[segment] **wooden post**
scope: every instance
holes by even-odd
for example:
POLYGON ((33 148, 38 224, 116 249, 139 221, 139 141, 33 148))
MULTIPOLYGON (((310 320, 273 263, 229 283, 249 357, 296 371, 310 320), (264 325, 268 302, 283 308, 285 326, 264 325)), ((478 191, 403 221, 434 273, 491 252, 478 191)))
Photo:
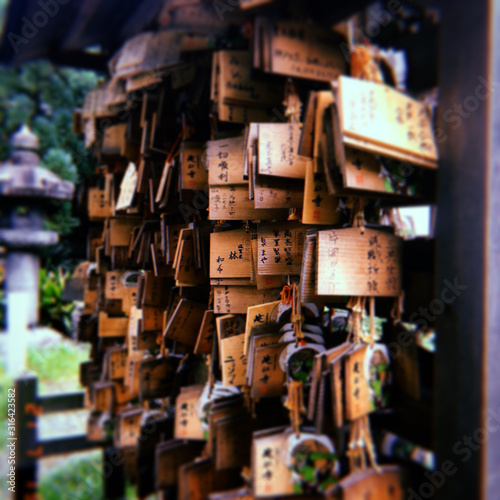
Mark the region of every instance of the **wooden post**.
POLYGON ((500 234, 498 220, 500 211, 500 6, 497 2, 480 0, 476 2, 439 2, 442 21, 440 59, 440 119, 437 130, 441 158, 438 173, 437 278, 435 311, 437 331, 435 414, 436 471, 434 481, 415 493, 422 497, 432 490, 437 499, 497 499, 500 488, 500 314, 500 234))
POLYGON ((16 474, 15 500, 36 500, 37 496, 37 459, 42 456, 43 452, 42 446, 37 443, 37 435, 38 417, 41 413, 42 408, 37 402, 37 379, 34 377, 26 377, 15 380, 16 400, 16 474))

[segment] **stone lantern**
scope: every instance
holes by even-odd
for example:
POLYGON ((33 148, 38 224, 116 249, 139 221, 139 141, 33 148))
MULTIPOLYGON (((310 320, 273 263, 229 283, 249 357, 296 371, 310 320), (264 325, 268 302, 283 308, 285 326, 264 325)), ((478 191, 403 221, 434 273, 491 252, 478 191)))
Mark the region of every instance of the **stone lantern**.
POLYGON ((61 180, 57 175, 39 165, 40 161, 38 154, 39 139, 24 125, 11 139, 12 152, 11 158, 0 166, 0 244, 7 252, 5 262, 5 287, 7 311, 7 335, 6 370, 13 377, 19 376, 26 368, 26 345, 28 328, 38 322, 39 298, 39 258, 37 252, 40 248, 52 245, 58 242, 58 233, 44 229, 44 224, 47 214, 48 199, 70 200, 74 192, 74 184, 61 180))

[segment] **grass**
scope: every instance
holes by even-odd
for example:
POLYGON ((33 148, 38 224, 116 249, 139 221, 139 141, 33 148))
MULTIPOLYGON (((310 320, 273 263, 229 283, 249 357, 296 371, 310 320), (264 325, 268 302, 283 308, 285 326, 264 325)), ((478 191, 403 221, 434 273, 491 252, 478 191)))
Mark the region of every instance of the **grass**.
POLYGON ((103 498, 102 458, 102 453, 99 449, 89 453, 74 455, 68 458, 64 466, 59 467, 49 474, 44 476, 39 483, 39 497, 45 500, 99 500, 103 498))
MULTIPOLYGON (((98 450, 72 456, 64 466, 58 468, 52 473, 43 477, 39 485, 39 497, 44 500, 105 500, 103 496, 103 482, 102 451, 98 450)), ((134 486, 128 483, 126 487, 125 498, 128 500, 133 500, 137 498, 134 486)))
MULTIPOLYGON (((39 498, 45 500, 103 500, 102 451, 97 450, 88 452, 71 454, 63 457, 60 461, 62 465, 56 466, 48 472, 39 477, 39 498)), ((82 389, 79 380, 79 366, 81 362, 88 360, 90 346, 86 344, 78 344, 62 339, 46 346, 40 347, 30 347, 28 351, 28 370, 38 377, 38 390, 39 394, 72 392, 82 389)), ((6 437, 7 389, 13 385, 12 379, 5 373, 3 360, 0 360, 0 460, 5 461, 2 454, 5 450, 6 437)), ((127 483, 126 498, 132 500, 136 498, 135 488, 127 483)), ((9 498, 9 493, 4 480, 0 488, 0 498, 9 498)), ((68 417, 72 414, 68 412, 68 417)))
POLYGON ((62 341, 57 343, 52 344, 48 347, 36 348, 30 348, 28 352, 28 369, 38 377, 38 391, 42 394, 59 390, 63 390, 67 392, 78 390, 82 390, 79 380, 79 367, 81 362, 88 360, 89 356, 89 345, 84 344, 82 345, 70 343, 69 341, 62 341))

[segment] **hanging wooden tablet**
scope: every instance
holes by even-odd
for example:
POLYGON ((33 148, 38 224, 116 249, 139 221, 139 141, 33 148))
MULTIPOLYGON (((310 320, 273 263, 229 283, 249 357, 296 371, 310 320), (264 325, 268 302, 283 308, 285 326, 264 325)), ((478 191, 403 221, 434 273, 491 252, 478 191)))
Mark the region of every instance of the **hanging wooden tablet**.
POLYGON ((349 500, 356 500, 362 498, 372 497, 378 500, 397 500, 405 498, 407 483, 402 470, 399 466, 391 465, 380 466, 378 470, 372 469, 367 469, 347 475, 335 486, 327 493, 326 498, 330 500, 338 499, 349 500))
POLYGON ((218 140, 208 141, 206 147, 207 163, 209 174, 209 185, 247 184, 243 177, 243 168, 245 149, 245 140, 244 136, 238 136, 218 140))
POLYGON ((200 398, 203 391, 203 386, 190 386, 182 388, 180 394, 177 396, 176 403, 174 437, 184 439, 203 440, 205 439, 202 421, 200 420, 198 404, 200 398))
POLYGON ((248 307, 246 316, 245 333, 245 347, 244 351, 247 355, 252 327, 273 324, 277 324, 280 308, 281 300, 278 300, 262 304, 250 306, 248 307))
POLYGON ((221 186, 210 186, 209 193, 209 220, 265 220, 282 219, 287 217, 289 211, 282 209, 256 209, 253 200, 249 199, 248 186, 244 184, 239 185, 221 186))
POLYGON ((131 447, 136 446, 138 438, 140 434, 141 421, 142 421, 144 410, 140 408, 134 408, 122 411, 116 416, 116 424, 114 432, 114 446, 117 448, 131 447))
POLYGON ((104 312, 100 310, 98 318, 98 327, 99 337, 126 337, 128 330, 128 323, 129 321, 127 317, 110 317, 104 312))
POLYGON ((258 130, 258 175, 265 175, 300 179, 304 179, 306 166, 311 160, 299 156, 297 153, 301 131, 301 124, 297 123, 274 123, 270 124, 260 123, 258 130))
POLYGON ((222 379, 223 385, 230 386, 240 386, 245 384, 246 377, 247 357, 243 354, 245 338, 244 332, 241 334, 221 339, 220 344, 220 356, 222 368, 222 379))
POLYGON ((95 188, 90 188, 88 192, 88 212, 90 220, 101 220, 105 218, 114 216, 114 197, 107 194, 106 190, 95 188))
POLYGON ((401 253, 402 243, 401 239, 391 234, 371 229, 349 228, 345 229, 322 231, 318 232, 317 257, 317 295, 377 296, 398 296, 401 292, 401 253))
POLYGON ((281 224, 260 224, 258 230, 258 274, 271 275, 275 275, 284 274, 289 275, 300 274, 302 262, 305 227, 296 223, 285 223, 281 224))
POLYGON ((126 170, 123 178, 120 185, 120 190, 117 202, 115 207, 117 211, 125 210, 133 206, 136 194, 137 182, 138 178, 136 165, 130 161, 126 170))
POLYGON ((164 334, 168 339, 176 340, 188 346, 194 346, 196 342, 198 332, 202 322, 205 309, 204 305, 185 299, 181 299, 167 324, 164 334))
POLYGON ((92 386, 92 394, 93 410, 101 412, 111 412, 113 404, 113 392, 114 384, 111 382, 95 382, 92 386))
POLYGON ((202 269, 198 268, 197 266, 195 250, 195 243, 193 237, 193 236, 179 240, 179 256, 174 275, 177 286, 197 286, 205 283, 206 279, 202 269))
POLYGON ((96 411, 92 411, 89 415, 87 422, 86 435, 88 441, 103 442, 106 440, 107 436, 105 424, 109 417, 107 413, 96 411))
POLYGON ((281 90, 278 84, 272 83, 267 79, 260 81, 253 79, 250 74, 251 66, 250 51, 219 51, 219 69, 220 67, 218 90, 218 101, 227 104, 244 104, 259 107, 271 106, 279 104, 281 96, 281 90))
POLYGON ((286 380, 286 375, 282 370, 279 363, 279 358, 286 344, 273 344, 255 348, 253 359, 251 391, 252 398, 256 400, 267 397, 279 397, 283 395, 285 389, 284 384, 286 380))
POLYGON ((268 289, 277 288, 283 285, 285 281, 284 277, 281 275, 260 275, 257 273, 258 265, 258 243, 257 236, 255 233, 252 237, 252 277, 255 282, 251 283, 256 285, 258 290, 263 290, 268 289))
POLYGON ((217 337, 220 349, 221 340, 241 334, 245 332, 245 323, 246 319, 245 315, 239 314, 227 314, 229 315, 219 316, 215 318, 217 337))
POLYGON ((114 405, 113 410, 115 413, 126 407, 126 404, 132 401, 137 398, 137 394, 132 393, 129 388, 122 382, 115 381, 114 384, 114 402, 113 400, 114 405))
POLYGON ((156 469, 155 473, 157 489, 164 490, 177 485, 178 481, 178 471, 181 466, 199 457, 205 444, 203 441, 193 441, 177 439, 165 441, 158 444, 156 450, 156 469))
POLYGON ((339 79, 338 98, 343 141, 346 146, 369 151, 405 161, 411 155, 411 163, 430 168, 436 168, 438 154, 429 111, 425 104, 409 97, 387 85, 343 76, 339 79))
POLYGON ((306 24, 300 21, 284 20, 276 21, 266 20, 265 27, 266 34, 270 39, 269 46, 269 68, 263 69, 276 73, 294 77, 329 82, 336 79, 340 75, 346 72, 347 63, 339 45, 345 40, 332 32, 315 25, 306 24))
POLYGON ((226 286, 214 286, 214 313, 219 314, 246 314, 248 307, 258 303, 265 303, 280 297, 281 288, 259 290, 253 286, 226 286))
POLYGON ((210 278, 233 278, 250 277, 251 273, 251 234, 244 229, 238 230, 215 232, 210 234, 210 278))
POLYGON ((253 192, 255 208, 260 209, 285 208, 301 208, 303 205, 304 189, 304 184, 302 180, 298 180, 283 178, 276 179, 269 176, 256 176, 254 180, 253 192))
POLYGON ((142 362, 139 368, 139 394, 141 401, 158 398, 169 397, 172 392, 176 371, 180 361, 178 357, 170 356, 166 358, 149 359, 142 362))
POLYGON ((142 332, 150 332, 163 331, 164 325, 163 323, 164 319, 164 309, 150 306, 144 306, 142 309, 142 320, 141 324, 142 332))
POLYGON ((344 365, 345 371, 345 418, 348 420, 354 420, 362 416, 366 415, 371 412, 370 399, 370 392, 368 380, 365 376, 365 370, 364 366, 367 349, 367 345, 359 345, 354 352, 346 356, 344 365))
POLYGON ((305 111, 304 121, 299 142, 298 151, 297 149, 298 154, 304 157, 313 158, 314 156, 315 117, 316 117, 317 96, 318 92, 310 91, 307 104, 305 111))
POLYGON ((319 171, 315 173, 315 169, 316 159, 306 165, 306 171, 302 217, 302 224, 315 224, 328 225, 337 224, 340 220, 340 212, 337 210, 339 201, 337 197, 331 196, 328 191, 324 174, 319 171))
POLYGON ((213 310, 207 310, 204 314, 203 319, 198 335, 197 341, 194 348, 194 354, 210 354, 212 351, 213 343, 215 338, 216 332, 215 319, 213 310))
POLYGON ((291 479, 291 472, 286 464, 285 453, 288 436, 283 432, 285 428, 277 428, 253 433, 252 465, 253 477, 253 488, 254 494, 257 498, 274 497, 281 495, 290 495, 294 493, 293 486, 291 479))
POLYGON ((180 189, 201 190, 202 192, 206 188, 208 181, 208 176, 207 172, 202 164, 203 144, 201 143, 189 142, 185 141, 181 144, 180 159, 180 176, 179 174, 180 189))
POLYGON ((249 345, 247 352, 247 366, 246 385, 250 386, 252 385, 255 350, 259 347, 275 344, 277 344, 282 336, 281 332, 269 332, 273 329, 273 325, 266 325, 258 327, 254 327, 251 329, 249 345))
POLYGON ((108 369, 109 379, 113 380, 117 379, 121 379, 125 377, 126 362, 128 351, 127 347, 118 347, 110 349, 106 352, 106 356, 108 361, 108 369))

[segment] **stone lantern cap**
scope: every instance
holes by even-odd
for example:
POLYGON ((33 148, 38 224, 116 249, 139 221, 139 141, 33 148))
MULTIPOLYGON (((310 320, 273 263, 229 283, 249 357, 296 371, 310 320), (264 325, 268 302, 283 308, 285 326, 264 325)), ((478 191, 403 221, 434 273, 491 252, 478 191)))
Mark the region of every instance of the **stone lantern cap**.
POLYGON ((72 198, 74 193, 74 185, 70 182, 62 180, 54 173, 44 168, 39 166, 39 158, 37 151, 39 144, 39 140, 25 124, 11 139, 11 143, 13 150, 10 160, 0 165, 0 196, 17 197, 50 198, 68 200, 72 198))
POLYGON ((42 229, 45 216, 45 205, 44 200, 52 199, 69 200, 73 197, 74 185, 70 182, 62 180, 54 173, 40 166, 40 160, 38 155, 39 139, 27 126, 23 126, 11 139, 12 151, 11 157, 7 162, 0 164, 0 204, 4 210, 2 214, 2 227, 0 227, 0 245, 4 246, 11 250, 23 250, 34 251, 38 248, 55 244, 58 240, 58 233, 42 229))

